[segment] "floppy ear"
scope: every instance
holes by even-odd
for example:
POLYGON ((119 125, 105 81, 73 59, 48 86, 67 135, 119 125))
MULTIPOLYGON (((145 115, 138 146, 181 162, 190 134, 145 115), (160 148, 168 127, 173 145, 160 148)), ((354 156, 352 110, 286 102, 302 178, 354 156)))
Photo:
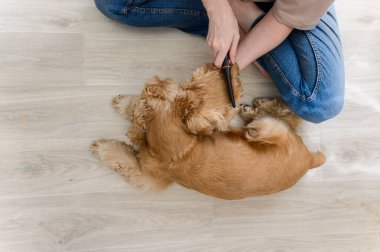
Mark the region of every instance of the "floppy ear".
MULTIPOLYGON (((228 95, 226 81, 225 76, 222 70, 214 66, 215 65, 210 63, 202 66, 194 71, 192 77, 191 81, 184 85, 195 87, 199 87, 205 85, 204 89, 209 97, 211 95, 209 91, 215 91, 212 93, 224 94, 225 99, 224 101, 230 105, 230 100, 228 95)), ((231 68, 231 82, 235 99, 237 102, 243 95, 243 87, 240 80, 240 69, 237 63, 234 63, 231 68)))
POLYGON ((204 115, 200 113, 194 113, 190 116, 187 118, 186 123, 188 128, 192 133, 197 134, 211 135, 214 131, 227 131, 228 129, 228 123, 225 119, 222 114, 215 112, 214 113, 210 113, 206 115, 204 115))
POLYGON ((199 114, 199 109, 201 102, 201 98, 196 96, 194 92, 186 90, 187 91, 181 91, 177 96, 175 100, 176 109, 177 113, 181 118, 182 121, 186 126, 189 131, 194 134, 200 134, 198 133, 208 134, 212 134, 214 128, 209 120, 200 113, 199 114))

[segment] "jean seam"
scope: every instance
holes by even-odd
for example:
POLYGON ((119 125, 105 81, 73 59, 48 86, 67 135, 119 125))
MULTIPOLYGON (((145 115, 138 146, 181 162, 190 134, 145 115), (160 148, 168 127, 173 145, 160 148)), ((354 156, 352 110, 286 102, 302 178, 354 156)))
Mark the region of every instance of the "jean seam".
POLYGON ((280 76, 282 80, 286 85, 292 92, 295 96, 300 97, 302 96, 298 91, 290 82, 286 77, 281 69, 270 54, 271 53, 267 53, 265 56, 270 62, 272 66, 273 66, 275 70, 280 76))
POLYGON ((127 15, 134 0, 125 0, 124 4, 122 5, 123 7, 120 12, 123 15, 127 15))
POLYGON ((314 87, 311 95, 307 97, 299 92, 290 82, 285 75, 282 70, 279 66, 275 61, 273 57, 268 52, 265 56, 270 62, 276 71, 280 76, 282 80, 286 85, 292 92, 294 95, 305 101, 310 102, 314 100, 315 99, 320 87, 321 77, 321 69, 320 58, 318 50, 316 45, 312 37, 309 33, 308 31, 304 31, 305 34, 310 43, 316 60, 317 70, 317 75, 315 87, 314 87))
POLYGON ((197 16, 207 16, 207 13, 202 11, 188 9, 172 8, 148 8, 136 7, 130 8, 130 5, 133 0, 129 0, 127 4, 121 11, 122 15, 127 15, 129 11, 130 12, 142 13, 159 14, 166 14, 177 13, 186 15, 197 16))
POLYGON ((319 91, 321 80, 321 63, 319 51, 313 38, 309 32, 307 31, 303 32, 305 33, 308 39, 310 44, 311 44, 316 61, 317 69, 317 75, 316 84, 313 90, 311 95, 306 99, 309 101, 313 101, 316 97, 319 91))

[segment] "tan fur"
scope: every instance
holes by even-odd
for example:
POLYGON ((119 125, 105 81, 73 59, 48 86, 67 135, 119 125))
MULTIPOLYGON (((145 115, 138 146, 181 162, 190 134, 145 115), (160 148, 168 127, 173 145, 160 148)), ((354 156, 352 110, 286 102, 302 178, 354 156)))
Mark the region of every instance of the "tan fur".
MULTIPOLYGON (((149 80, 140 96, 136 97, 120 96, 114 99, 113 105, 118 112, 127 118, 132 118, 132 126, 127 133, 133 143, 141 148, 136 152, 132 147, 116 140, 99 140, 94 142, 92 146, 93 153, 107 165, 119 173, 131 184, 144 190, 155 191, 164 190, 170 183, 175 182, 206 194, 225 199, 240 199, 248 196, 269 194, 283 190, 293 185, 311 168, 319 166, 326 161, 322 153, 310 153, 300 138, 295 132, 300 120, 280 99, 257 98, 251 106, 243 106, 238 109, 233 109, 228 98, 224 77, 221 71, 210 64, 195 71, 190 81, 181 85, 176 84, 172 79, 161 80, 157 77, 149 80), (246 124, 244 128, 231 130, 228 126, 229 122, 238 111, 246 124)), ((238 78, 239 70, 235 65, 232 70, 233 83, 236 101, 242 96, 243 88, 238 78)))

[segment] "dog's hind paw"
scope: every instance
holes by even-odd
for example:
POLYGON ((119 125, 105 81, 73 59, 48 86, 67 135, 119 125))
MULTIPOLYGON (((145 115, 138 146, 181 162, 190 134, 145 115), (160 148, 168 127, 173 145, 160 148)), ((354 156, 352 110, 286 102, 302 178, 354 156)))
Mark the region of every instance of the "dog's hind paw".
POLYGON ((272 114, 276 116, 279 115, 279 116, 288 115, 292 114, 292 112, 289 108, 285 103, 282 98, 277 97, 273 98, 268 98, 258 97, 253 100, 252 105, 252 106, 260 109, 263 110, 268 113, 272 114))
POLYGON ((301 120, 286 104, 282 98, 257 98, 252 101, 252 106, 263 112, 271 115, 277 118, 279 118, 283 120, 287 123, 288 123, 291 128, 296 129, 301 121, 301 120))
POLYGON ((247 123, 248 123, 255 119, 254 118, 258 115, 259 111, 257 108, 254 108, 248 105, 243 105, 239 106, 239 114, 243 121, 247 123))

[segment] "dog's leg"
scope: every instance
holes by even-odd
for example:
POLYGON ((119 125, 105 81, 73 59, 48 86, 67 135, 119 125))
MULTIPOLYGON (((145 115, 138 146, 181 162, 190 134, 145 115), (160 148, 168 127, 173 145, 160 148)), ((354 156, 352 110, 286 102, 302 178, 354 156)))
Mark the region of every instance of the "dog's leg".
POLYGON ((160 191, 166 188, 171 182, 171 181, 164 179, 153 177, 145 173, 140 169, 139 164, 135 156, 135 152, 132 147, 128 145, 123 142, 115 140, 109 140, 101 139, 93 142, 91 146, 92 153, 98 158, 104 162, 109 167, 117 172, 127 180, 132 185, 141 189, 145 191, 160 191))
POLYGON ((244 130, 245 132, 244 136, 249 142, 253 142, 262 144, 275 145, 280 146, 287 143, 290 136, 293 135, 289 126, 283 121, 277 118, 270 116, 261 116, 250 123, 246 126, 244 130))
POLYGON ((117 112, 123 117, 129 120, 132 120, 135 109, 138 104, 140 100, 139 96, 138 96, 137 96, 117 95, 119 96, 114 97, 112 103, 112 105, 117 112))
POLYGON ((278 98, 255 98, 252 103, 252 107, 260 110, 270 114, 277 118, 279 118, 285 121, 294 130, 296 130, 301 121, 301 119, 293 112, 290 109, 281 98, 277 99, 278 98))

